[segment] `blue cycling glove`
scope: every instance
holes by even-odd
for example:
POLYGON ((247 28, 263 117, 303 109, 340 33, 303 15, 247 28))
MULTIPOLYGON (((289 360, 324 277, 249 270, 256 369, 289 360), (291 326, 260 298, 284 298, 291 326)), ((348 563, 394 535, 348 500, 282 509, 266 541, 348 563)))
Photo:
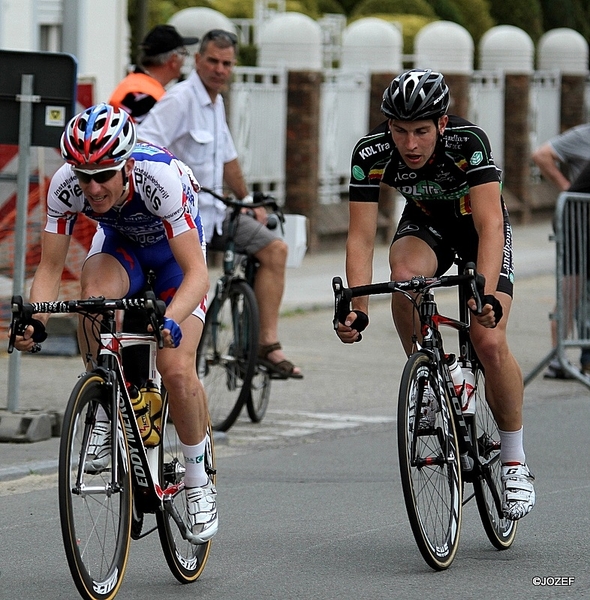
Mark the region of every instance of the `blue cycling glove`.
POLYGON ((161 329, 169 329, 174 345, 174 347, 178 347, 181 341, 182 337, 182 332, 180 326, 173 320, 167 317, 164 317, 163 324, 161 329))

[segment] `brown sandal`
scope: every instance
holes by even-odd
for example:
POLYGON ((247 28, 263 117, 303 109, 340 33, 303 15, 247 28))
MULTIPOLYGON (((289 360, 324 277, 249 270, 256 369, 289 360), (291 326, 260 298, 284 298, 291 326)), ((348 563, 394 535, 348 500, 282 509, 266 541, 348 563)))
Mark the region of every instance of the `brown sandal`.
POLYGON ((281 350, 282 348, 280 341, 272 344, 262 346, 259 346, 258 359, 258 363, 267 368, 272 379, 285 379, 289 378, 302 379, 304 374, 294 372, 296 366, 290 361, 285 359, 278 362, 272 362, 267 358, 269 354, 276 350, 281 350))

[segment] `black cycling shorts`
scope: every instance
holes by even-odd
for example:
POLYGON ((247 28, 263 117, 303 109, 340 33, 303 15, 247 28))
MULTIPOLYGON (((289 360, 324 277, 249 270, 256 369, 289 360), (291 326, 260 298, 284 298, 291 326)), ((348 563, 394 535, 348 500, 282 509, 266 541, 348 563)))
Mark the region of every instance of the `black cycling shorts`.
MULTIPOLYGON (((406 204, 393 239, 392 244, 398 239, 407 236, 414 236, 426 242, 436 254, 438 266, 435 276, 440 276, 450 269, 454 262, 457 262, 460 271, 467 262, 477 262, 478 236, 471 216, 466 216, 455 219, 451 223, 438 224, 431 218, 426 215, 417 207, 406 204)), ((507 212, 504 210, 504 237, 505 241, 501 271, 496 289, 513 297, 514 276, 512 240, 512 231, 507 212)))

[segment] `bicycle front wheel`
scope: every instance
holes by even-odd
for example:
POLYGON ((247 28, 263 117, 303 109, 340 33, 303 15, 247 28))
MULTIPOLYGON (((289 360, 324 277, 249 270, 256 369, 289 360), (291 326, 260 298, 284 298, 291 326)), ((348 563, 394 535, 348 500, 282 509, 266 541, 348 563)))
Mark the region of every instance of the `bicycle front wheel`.
POLYGON ((477 450, 482 466, 482 473, 474 482, 474 490, 479 513, 486 534, 493 546, 500 550, 508 549, 515 539, 517 527, 517 521, 506 519, 503 515, 501 504, 502 498, 501 466, 500 455, 500 438, 496 422, 486 398, 485 387, 485 376, 479 367, 475 372, 476 413, 472 434, 472 439, 477 440, 477 450))
POLYGON ((270 374, 264 365, 257 364, 250 385, 250 392, 247 399, 246 404, 248 414, 252 422, 257 423, 262 420, 266 412, 269 403, 271 386, 271 381, 270 374))
POLYGON ((253 289, 244 281, 232 279, 227 295, 222 297, 216 296, 208 309, 204 329, 197 356, 197 373, 205 388, 208 401, 209 412, 213 429, 226 432, 238 417, 250 393, 250 386, 257 360, 259 329, 258 309, 253 289))
POLYGON ((87 458, 92 431, 95 423, 97 408, 102 407, 108 415, 111 411, 109 391, 103 378, 95 373, 87 373, 76 384, 65 411, 60 445, 58 474, 59 480, 59 507, 63 541, 69 567, 75 583, 82 597, 91 600, 108 600, 115 597, 121 585, 127 564, 130 541, 132 505, 132 497, 127 444, 121 417, 117 415, 118 431, 116 443, 111 445, 111 452, 102 467, 98 468, 87 458), (113 446, 117 453, 117 472, 113 480, 111 456, 113 446))
POLYGON ((417 545, 427 564, 436 570, 443 570, 449 567, 457 553, 462 514, 462 488, 457 435, 451 405, 437 370, 426 353, 418 352, 409 357, 403 372, 400 386, 398 408, 398 450, 402 485, 407 513, 417 545), (433 410, 425 422, 421 415, 423 406, 430 403, 433 410))
MULTIPOLYGON (((201 545, 192 544, 183 537, 181 531, 168 510, 163 509, 156 513, 160 541, 168 565, 175 578, 182 583, 190 583, 198 579, 205 567, 210 551, 211 540, 201 545)), ((164 491, 168 490, 178 519, 179 517, 186 526, 189 522, 186 510, 186 500, 184 488, 178 491, 177 487, 183 482, 185 470, 183 454, 176 429, 168 414, 168 404, 166 400, 162 425, 162 440, 160 449, 160 484, 164 491)), ((209 426, 205 457, 206 469, 215 484, 214 449, 212 431, 209 426)))

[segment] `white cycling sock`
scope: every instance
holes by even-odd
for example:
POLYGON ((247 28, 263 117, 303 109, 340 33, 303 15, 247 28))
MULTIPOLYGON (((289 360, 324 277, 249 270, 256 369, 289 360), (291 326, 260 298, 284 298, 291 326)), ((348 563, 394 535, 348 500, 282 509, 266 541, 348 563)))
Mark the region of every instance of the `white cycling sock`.
POLYGON ((500 456, 501 461, 503 464, 510 463, 516 463, 525 464, 525 455, 523 447, 523 427, 516 431, 505 431, 499 430, 499 434, 501 443, 500 456))
POLYGON ((194 445, 187 445, 181 442, 180 445, 183 452, 186 472, 184 480, 186 487, 200 487, 206 485, 209 479, 205 469, 204 453, 207 437, 201 443, 194 445))

